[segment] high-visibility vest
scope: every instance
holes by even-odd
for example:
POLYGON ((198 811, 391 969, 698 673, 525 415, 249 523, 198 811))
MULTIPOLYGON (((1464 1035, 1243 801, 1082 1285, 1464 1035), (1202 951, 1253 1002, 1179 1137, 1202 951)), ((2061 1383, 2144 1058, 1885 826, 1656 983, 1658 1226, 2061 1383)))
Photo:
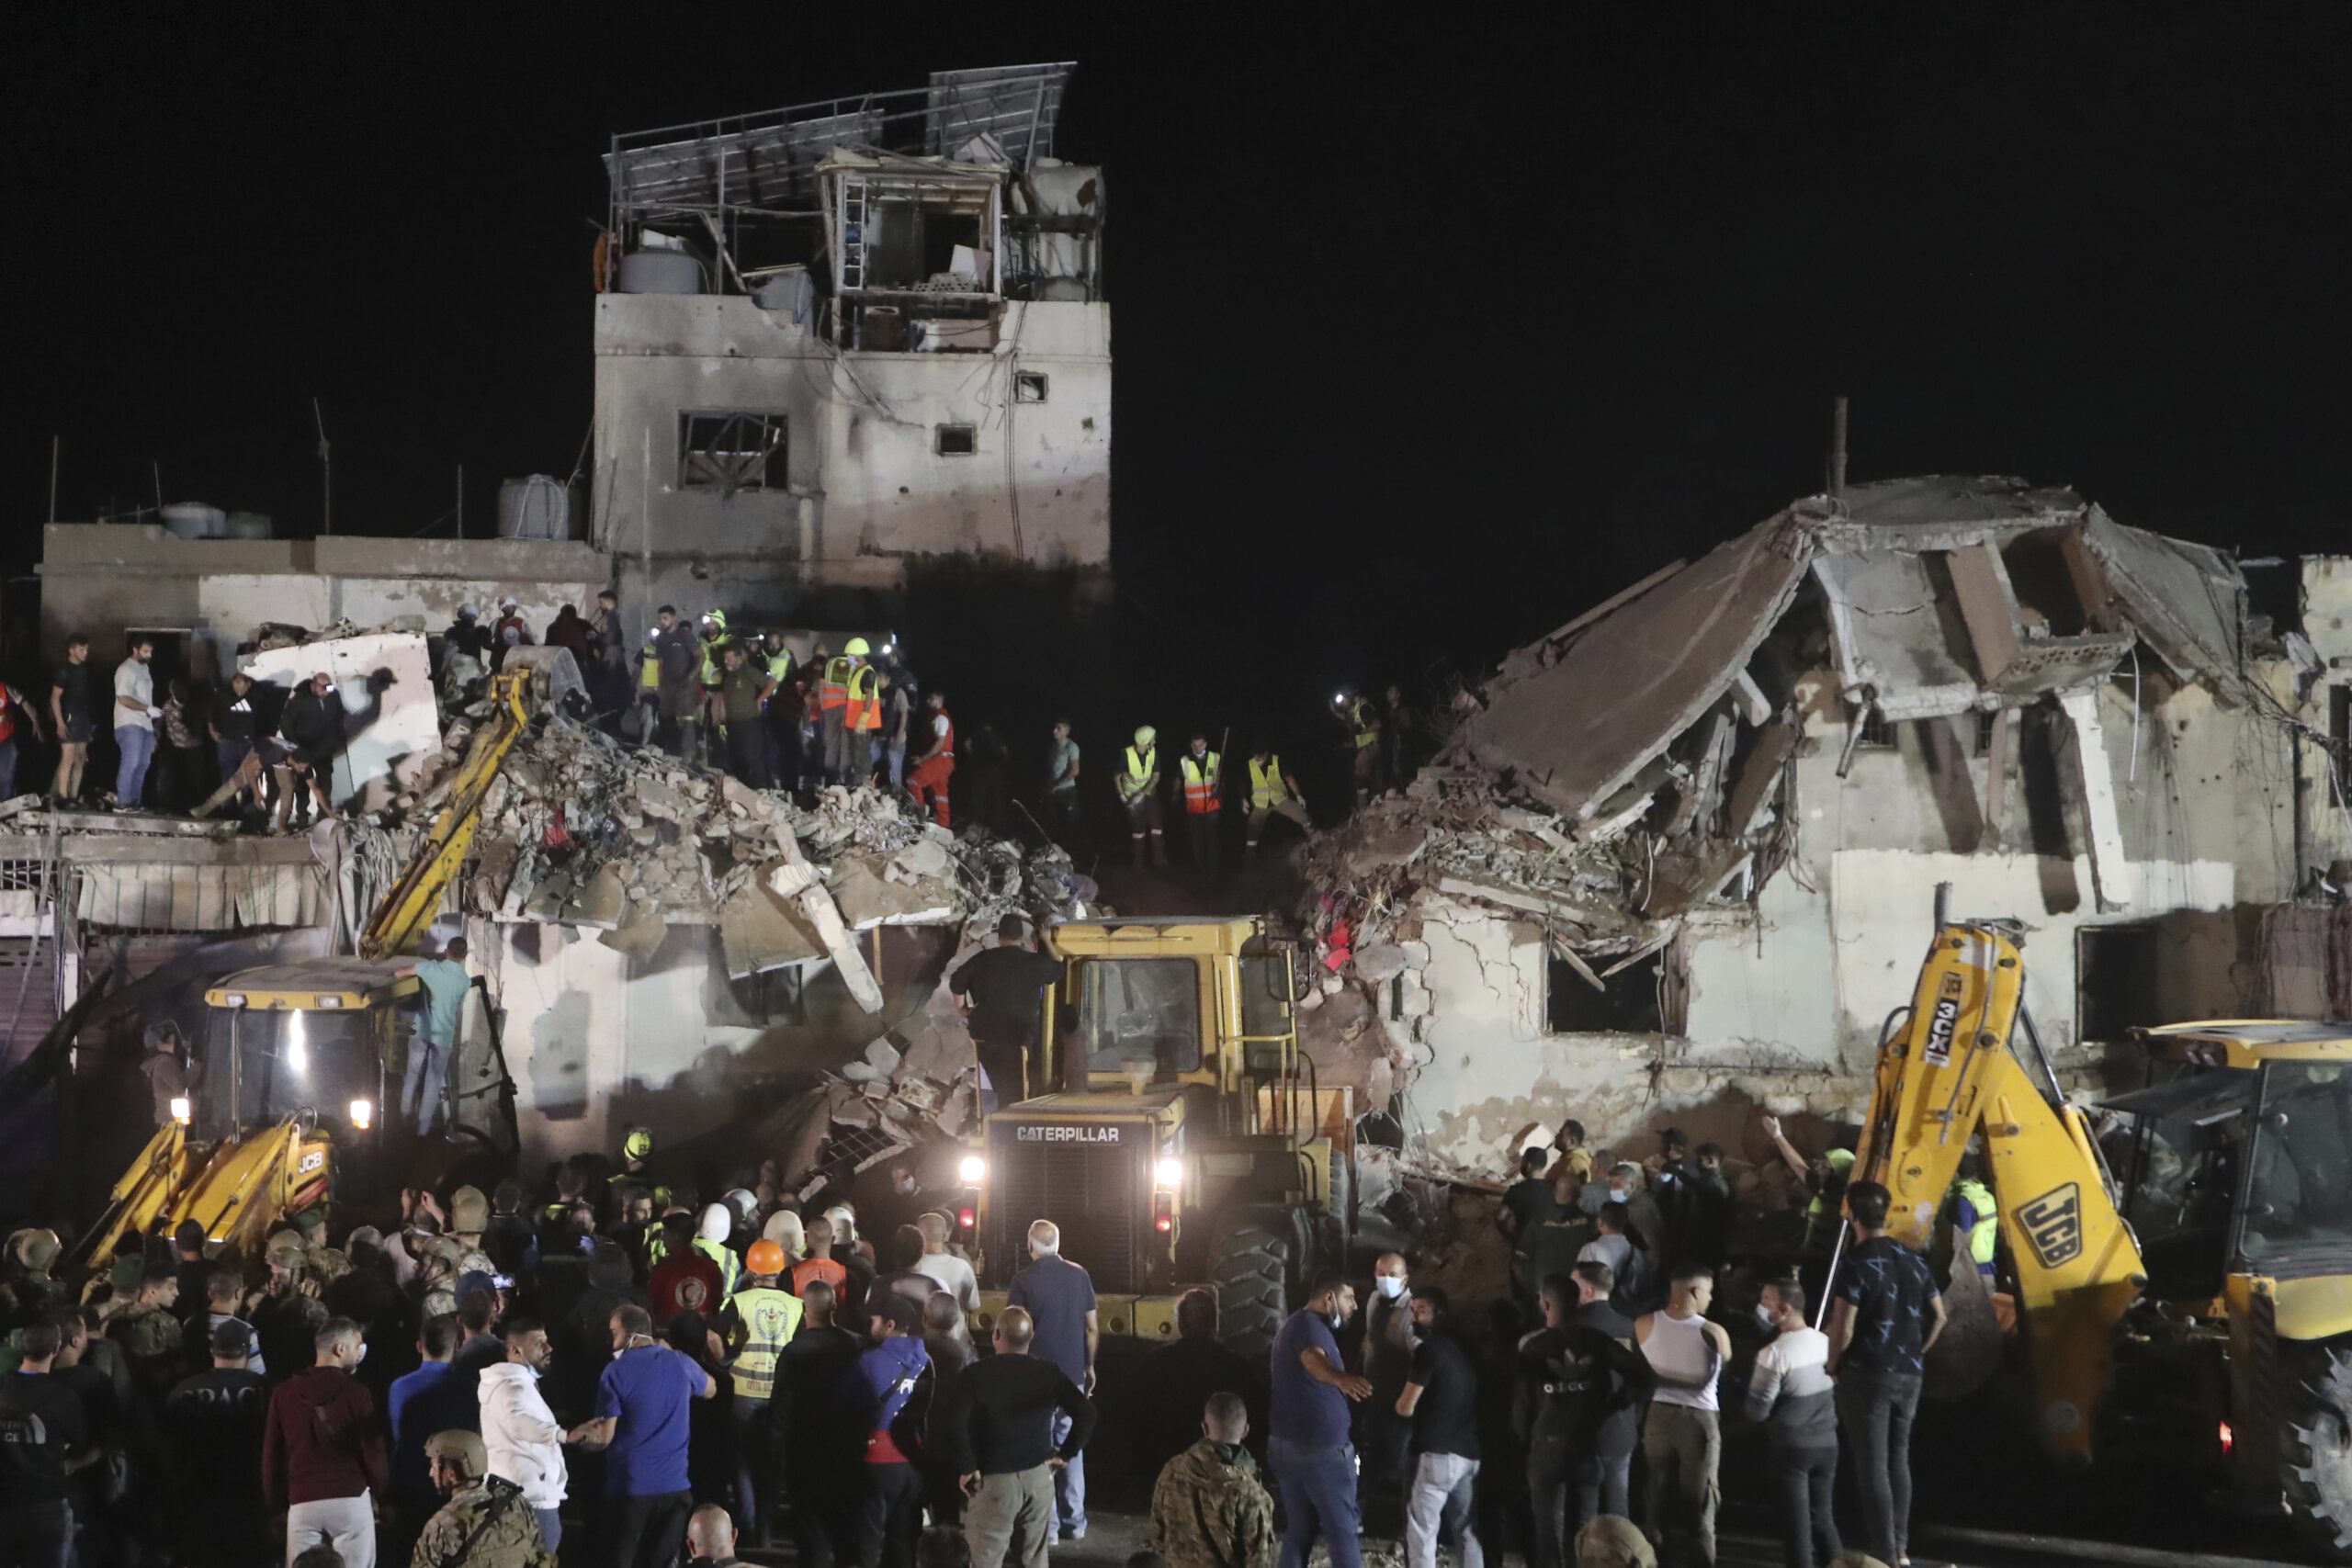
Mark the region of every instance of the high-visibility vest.
POLYGON ((793 656, 787 649, 772 655, 767 661, 767 671, 772 679, 780 683, 788 680, 794 667, 793 656))
POLYGON ((1133 745, 1125 749, 1125 773, 1121 782, 1121 799, 1131 802, 1146 793, 1151 775, 1157 771, 1155 747, 1139 753, 1133 745))
POLYGON ((1221 759, 1217 753, 1212 751, 1196 758, 1188 751, 1180 758, 1185 811, 1191 815, 1210 815, 1221 810, 1217 774, 1221 759))
POLYGON ((838 713, 846 706, 851 663, 846 656, 836 656, 826 663, 819 688, 820 707, 822 712, 838 713))
POLYGON ((863 732, 877 731, 881 725, 881 705, 877 690, 878 674, 871 665, 858 665, 849 675, 845 694, 844 727, 850 730, 863 732))
POLYGON ((944 734, 939 737, 939 746, 929 757, 934 760, 952 760, 955 753, 955 733, 952 716, 943 706, 933 717, 945 723, 946 728, 944 734))
POLYGON ((735 644, 731 637, 723 637, 702 643, 702 660, 699 680, 705 688, 715 688, 723 682, 724 676, 723 651, 735 644))
POLYGON ((639 687, 645 690, 657 690, 660 683, 660 660, 658 651, 650 640, 642 648, 640 657, 639 687))
POLYGON ((1969 1204, 1976 1216, 1967 1236, 1969 1251, 1973 1260, 1981 1266, 1995 1261, 1997 1238, 1997 1206, 1994 1194, 1984 1183, 1971 1179, 1962 1179, 1954 1184, 1954 1193, 1969 1204))
POLYGON ((1254 758, 1249 761, 1251 806, 1253 810, 1267 810, 1278 806, 1290 797, 1278 754, 1269 754, 1269 760, 1262 769, 1254 758))
POLYGON ((1379 725, 1365 699, 1359 697, 1351 700, 1347 706, 1346 718, 1354 732, 1353 739, 1355 747, 1360 750, 1370 748, 1377 744, 1379 734, 1379 725))
POLYGON ((693 1243, 695 1249, 711 1259, 718 1268, 721 1279, 720 1297, 724 1298, 732 1294, 741 1277, 741 1261, 725 1244, 696 1235, 693 1243))
POLYGON ((765 1399, 773 1397, 777 1366, 784 1349, 797 1333, 803 1317, 803 1303, 795 1296, 775 1287, 750 1284, 729 1299, 748 1337, 730 1366, 734 1388, 738 1397, 765 1399))

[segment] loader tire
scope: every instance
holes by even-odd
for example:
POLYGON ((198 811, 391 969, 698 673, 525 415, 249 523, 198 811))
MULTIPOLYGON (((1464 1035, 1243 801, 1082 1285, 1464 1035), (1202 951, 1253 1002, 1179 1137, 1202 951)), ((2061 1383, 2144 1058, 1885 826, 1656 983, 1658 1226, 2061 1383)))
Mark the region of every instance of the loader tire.
POLYGON ((1291 1240, 1263 1226, 1245 1224, 1218 1234, 1212 1246, 1207 1275, 1217 1294, 1221 1340, 1232 1351, 1257 1360, 1267 1356, 1288 1312, 1288 1260, 1291 1240))
POLYGON ((2289 1511, 2298 1529, 2330 1561, 2352 1562, 2352 1354, 2332 1349, 2315 1376, 2306 1380, 2290 1394, 2284 1421, 2282 1484, 2289 1511))

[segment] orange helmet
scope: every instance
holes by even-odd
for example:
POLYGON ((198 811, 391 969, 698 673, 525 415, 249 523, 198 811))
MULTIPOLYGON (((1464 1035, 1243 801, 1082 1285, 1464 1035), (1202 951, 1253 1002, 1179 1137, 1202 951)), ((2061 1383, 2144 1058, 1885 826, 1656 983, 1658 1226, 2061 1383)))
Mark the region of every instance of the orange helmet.
POLYGON ((753 1243, 748 1250, 746 1259, 749 1271, 754 1275, 770 1276, 781 1273, 787 1263, 784 1248, 775 1241, 763 1239, 753 1243))

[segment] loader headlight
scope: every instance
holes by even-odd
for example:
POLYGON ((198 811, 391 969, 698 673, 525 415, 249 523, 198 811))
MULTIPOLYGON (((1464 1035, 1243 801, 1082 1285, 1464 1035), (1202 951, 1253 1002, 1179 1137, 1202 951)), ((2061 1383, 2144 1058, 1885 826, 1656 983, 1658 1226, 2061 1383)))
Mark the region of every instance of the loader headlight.
POLYGON ((978 1155, 967 1155, 960 1159, 957 1168, 958 1180, 964 1185, 974 1186, 982 1183, 986 1173, 986 1163, 984 1158, 978 1155))
POLYGON ((192 1103, 190 1098, 185 1095, 173 1097, 169 1102, 170 1114, 174 1122, 184 1126, 189 1124, 192 1120, 192 1103))
POLYGON ((290 1069, 297 1073, 306 1073, 308 1065, 306 1029, 301 1011, 288 1013, 285 1057, 290 1069))
POLYGON ((349 1104, 349 1119, 353 1126, 359 1131, 366 1131, 372 1125, 374 1108, 369 1099, 354 1099, 349 1104))
POLYGON ((1156 1181, 1159 1187, 1171 1189, 1181 1185, 1184 1172, 1182 1160, 1173 1156, 1159 1159, 1155 1168, 1156 1181))

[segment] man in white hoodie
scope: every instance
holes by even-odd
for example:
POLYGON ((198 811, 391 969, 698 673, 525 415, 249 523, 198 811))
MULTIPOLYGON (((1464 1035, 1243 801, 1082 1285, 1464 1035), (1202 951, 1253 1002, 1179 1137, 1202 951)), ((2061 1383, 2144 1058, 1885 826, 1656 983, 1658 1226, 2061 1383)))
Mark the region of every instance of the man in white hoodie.
POLYGON ((545 1328, 537 1321, 515 1314, 506 1319, 500 1329, 506 1347, 505 1360, 481 1370, 479 1384, 481 1437, 488 1455, 489 1474, 514 1483, 537 1516, 548 1551, 556 1551, 561 1536, 559 1510, 567 1491, 566 1429, 557 1423, 537 1385, 552 1357, 545 1328))

